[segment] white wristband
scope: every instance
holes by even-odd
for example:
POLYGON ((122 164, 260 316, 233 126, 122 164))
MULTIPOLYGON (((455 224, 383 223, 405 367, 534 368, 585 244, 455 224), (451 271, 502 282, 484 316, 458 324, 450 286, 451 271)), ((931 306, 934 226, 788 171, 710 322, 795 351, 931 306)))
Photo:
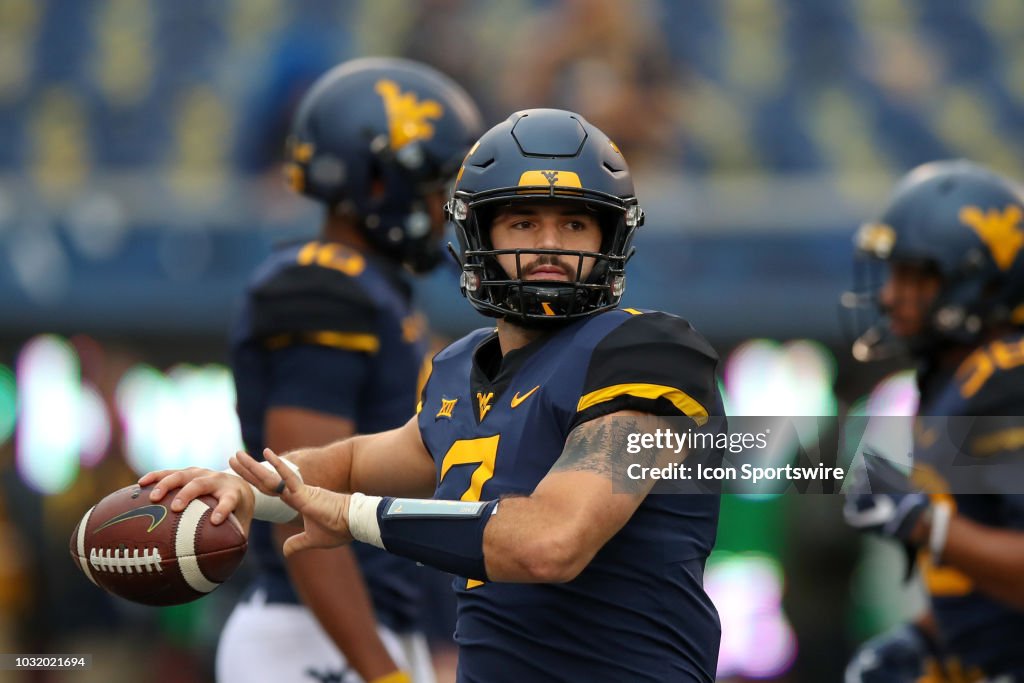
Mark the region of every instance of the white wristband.
POLYGON ((381 533, 377 515, 377 510, 382 499, 378 496, 367 496, 358 492, 351 494, 348 510, 348 523, 350 532, 354 539, 383 549, 384 545, 381 539, 381 533))
MULTIPOLYGON (((276 523, 286 523, 294 521, 298 516, 298 512, 283 501, 280 497, 266 494, 250 484, 255 496, 254 519, 276 523)), ((298 466, 283 457, 281 460, 302 480, 302 476, 298 466)), ((259 464, 277 475, 276 471, 271 463, 264 461, 259 464)), ((229 468, 222 471, 233 476, 240 476, 229 468)))
POLYGON ((952 516, 952 506, 947 502, 938 502, 933 504, 931 526, 929 537, 929 550, 931 555, 932 561, 936 564, 940 563, 941 559, 948 536, 950 520, 952 516))

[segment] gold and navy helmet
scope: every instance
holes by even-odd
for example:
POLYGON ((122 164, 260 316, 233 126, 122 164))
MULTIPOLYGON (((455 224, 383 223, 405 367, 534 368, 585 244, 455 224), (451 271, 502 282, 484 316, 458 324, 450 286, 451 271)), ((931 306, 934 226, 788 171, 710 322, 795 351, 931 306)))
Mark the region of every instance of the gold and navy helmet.
POLYGON ((456 228, 459 243, 458 260, 462 268, 461 291, 476 309, 485 314, 532 326, 583 318, 618 306, 625 286, 625 265, 632 254, 632 239, 644 216, 635 196, 631 174, 619 149, 605 134, 574 112, 552 109, 532 109, 518 112, 483 135, 467 156, 456 180, 453 196, 445 209, 456 228), (491 242, 490 228, 497 208, 515 202, 549 201, 579 203, 596 214, 603 234, 600 252, 537 249, 495 250, 491 242), (585 256, 596 259, 586 281, 562 282, 524 281, 518 258, 520 254, 555 254, 582 263, 585 256), (503 254, 516 254, 517 273, 507 273, 496 258, 503 254))
POLYGON ((465 91, 447 76, 426 65, 398 58, 363 58, 341 64, 319 78, 301 100, 293 120, 288 145, 287 179, 294 190, 325 203, 328 207, 345 209, 358 216, 367 238, 377 249, 420 272, 437 264, 438 251, 425 201, 426 195, 444 189, 455 174, 464 155, 482 129, 480 113, 465 91))
MULTIPOLYGON (((1024 198, 1017 185, 978 164, 964 160, 930 162, 912 170, 897 185, 886 209, 878 220, 862 225, 854 237, 857 254, 869 261, 912 264, 933 270, 941 279, 941 289, 926 314, 924 329, 915 338, 904 341, 914 355, 925 355, 948 344, 971 345, 995 326, 1021 326, 1024 322, 1024 198)), ((864 360, 886 356, 894 344, 884 312, 878 309, 879 319, 854 343, 854 357, 864 360)), ((848 303, 870 303, 877 309, 879 289, 873 288, 857 296, 848 297, 848 303)))

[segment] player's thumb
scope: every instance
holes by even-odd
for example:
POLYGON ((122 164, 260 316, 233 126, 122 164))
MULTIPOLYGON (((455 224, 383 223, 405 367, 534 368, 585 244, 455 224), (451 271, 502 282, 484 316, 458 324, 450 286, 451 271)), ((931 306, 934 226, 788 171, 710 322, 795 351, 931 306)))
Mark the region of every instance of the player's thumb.
POLYGON ((297 534, 293 535, 286 539, 283 545, 282 550, 285 557, 289 557, 295 553, 300 552, 313 546, 309 535, 304 531, 297 534))

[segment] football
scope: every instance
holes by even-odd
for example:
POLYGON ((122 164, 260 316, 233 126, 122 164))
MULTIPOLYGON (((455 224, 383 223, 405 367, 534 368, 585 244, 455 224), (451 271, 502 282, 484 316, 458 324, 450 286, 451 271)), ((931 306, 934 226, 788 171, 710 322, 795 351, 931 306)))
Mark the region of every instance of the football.
POLYGON ((247 541, 241 525, 232 514, 225 523, 215 526, 208 521, 216 500, 209 495, 194 500, 180 513, 171 512, 169 505, 176 491, 168 492, 159 504, 150 503, 148 495, 151 488, 132 485, 109 494, 84 514, 70 538, 70 552, 74 562, 90 581, 113 594, 131 601, 147 605, 162 606, 186 603, 208 594, 231 576, 243 559, 247 546, 247 541))

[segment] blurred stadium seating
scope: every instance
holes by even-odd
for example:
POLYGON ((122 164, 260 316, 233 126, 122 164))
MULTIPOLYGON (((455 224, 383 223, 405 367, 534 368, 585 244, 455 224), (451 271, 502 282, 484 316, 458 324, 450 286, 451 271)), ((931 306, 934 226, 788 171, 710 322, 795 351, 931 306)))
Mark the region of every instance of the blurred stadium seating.
MULTIPOLYGON (((414 25, 378 26, 384 7, 400 18, 419 3, 235 1, 166 3, 122 0, 85 0, 69 3, 4 0, 0 5, 0 248, 12 265, 0 274, 0 313, 10 330, 160 327, 170 318, 193 333, 216 334, 248 269, 283 231, 312 224, 307 207, 280 196, 270 211, 258 192, 278 154, 290 103, 308 82, 334 61, 358 54, 368 42, 384 53, 418 45, 414 25)), ((641 2, 633 19, 671 58, 672 139, 638 141, 661 150, 659 158, 644 154, 637 170, 650 221, 630 283, 630 304, 667 308, 689 315, 713 336, 742 339, 745 323, 773 336, 804 335, 837 340, 832 297, 843 285, 848 233, 882 198, 888 181, 901 170, 929 159, 959 155, 980 159, 1015 175, 1021 170, 1023 44, 1012 31, 1024 23, 1012 1, 818 2, 811 0, 693 0, 686 2, 641 2), (815 315, 786 316, 786 306, 800 295, 815 315), (685 294, 663 286, 686 273, 685 294), (759 298, 738 295, 757 281, 759 298)), ((508 3, 426 2, 437 25, 457 22, 470 34, 509 14, 508 3)), ((431 287, 424 299, 439 329, 454 333, 472 323, 472 311, 439 305, 452 285, 449 277, 431 287)), ((462 75, 495 118, 506 114, 501 81, 466 66, 462 75)), ((520 27, 560 2, 516 2, 520 27)), ((415 49, 419 57, 457 55, 473 41, 415 49)), ((587 99, 564 68, 562 104, 587 99)), ((500 61, 518 39, 489 44, 487 62, 500 61)), ((606 2, 573 2, 586 12, 606 2)))

